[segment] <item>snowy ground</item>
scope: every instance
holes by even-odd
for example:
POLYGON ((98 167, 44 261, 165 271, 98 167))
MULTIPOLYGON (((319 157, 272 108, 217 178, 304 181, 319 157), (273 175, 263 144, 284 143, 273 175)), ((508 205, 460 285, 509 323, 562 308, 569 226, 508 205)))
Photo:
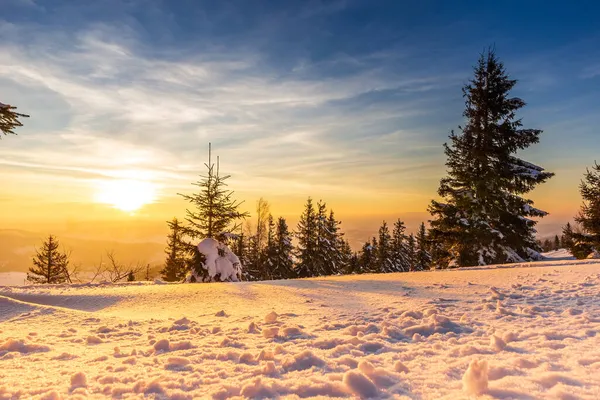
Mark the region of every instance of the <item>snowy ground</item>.
POLYGON ((193 398, 335 397, 453 399, 468 398, 480 394, 480 398, 505 398, 600 399, 600 261, 584 261, 558 261, 488 269, 473 269, 253 283, 210 284, 139 284, 37 287, 0 287, 0 398, 122 397, 193 398))

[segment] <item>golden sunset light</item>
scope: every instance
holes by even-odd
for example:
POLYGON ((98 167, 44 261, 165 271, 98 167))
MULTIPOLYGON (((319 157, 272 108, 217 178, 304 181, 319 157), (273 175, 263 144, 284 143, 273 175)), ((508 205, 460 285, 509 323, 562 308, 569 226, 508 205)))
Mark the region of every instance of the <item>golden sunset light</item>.
POLYGON ((116 208, 125 212, 131 213, 139 209, 145 205, 152 203, 156 198, 157 192, 156 186, 151 182, 147 181, 130 179, 114 179, 97 182, 97 190, 94 197, 94 201, 98 203, 108 204, 116 208))

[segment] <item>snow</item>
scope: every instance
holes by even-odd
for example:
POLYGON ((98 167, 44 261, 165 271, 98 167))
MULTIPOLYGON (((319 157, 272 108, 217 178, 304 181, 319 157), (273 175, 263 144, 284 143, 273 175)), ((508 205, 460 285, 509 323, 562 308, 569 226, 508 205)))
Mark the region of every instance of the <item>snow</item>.
POLYGON ((595 399, 600 397, 600 260, 564 260, 565 253, 557 252, 554 258, 542 262, 421 272, 343 276, 281 281, 193 284, 137 283, 0 287, 0 398, 160 398, 181 399, 204 398, 392 398, 401 399, 534 398, 595 399))
MULTIPOLYGON (((210 281, 220 280, 238 282, 240 279, 242 271, 241 263, 238 257, 224 244, 212 238, 206 238, 199 243, 197 247, 199 252, 205 256, 204 268, 210 281)), ((196 273, 196 271, 191 271, 186 278, 187 283, 192 281, 192 277, 196 283, 205 281, 204 277, 196 273)))

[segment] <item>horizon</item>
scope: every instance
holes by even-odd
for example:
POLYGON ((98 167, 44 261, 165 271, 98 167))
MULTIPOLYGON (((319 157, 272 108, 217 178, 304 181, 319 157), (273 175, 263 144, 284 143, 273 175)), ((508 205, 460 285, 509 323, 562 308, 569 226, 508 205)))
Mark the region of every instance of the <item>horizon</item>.
POLYGON ((549 234, 573 218, 581 203, 577 185, 597 154, 598 108, 600 95, 600 50, 592 45, 600 40, 600 29, 594 22, 593 2, 588 7, 545 3, 543 16, 533 4, 523 5, 511 24, 502 25, 511 7, 468 3, 458 6, 433 1, 418 5, 384 2, 375 6, 363 1, 268 3, 225 5, 111 1, 112 8, 58 1, 10 0, 5 8, 12 21, 0 19, 1 100, 30 115, 16 133, 0 141, 0 217, 4 229, 44 230, 101 240, 107 237, 122 241, 158 239, 167 232, 166 220, 184 216, 186 204, 176 193, 191 193, 198 175, 203 173, 209 141, 213 143, 213 154, 220 157, 222 172, 232 175, 228 185, 250 213, 261 196, 270 203, 273 216, 285 216, 293 229, 307 197, 324 200, 342 222, 343 229, 355 242, 373 236, 382 220, 404 219, 411 230, 430 217, 426 210, 446 170, 442 145, 463 120, 461 88, 470 78, 479 53, 492 44, 510 75, 520 81, 511 93, 529 104, 520 112, 525 127, 545 130, 539 143, 519 154, 557 175, 527 195, 550 214, 539 223, 540 235, 549 234))

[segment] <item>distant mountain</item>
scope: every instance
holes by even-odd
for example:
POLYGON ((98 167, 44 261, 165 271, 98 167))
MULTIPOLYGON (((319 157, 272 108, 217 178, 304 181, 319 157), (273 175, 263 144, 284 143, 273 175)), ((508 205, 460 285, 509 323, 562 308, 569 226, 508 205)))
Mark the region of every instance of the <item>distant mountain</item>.
MULTIPOLYGON (((141 242, 130 242, 122 240, 99 240, 87 238, 73 237, 57 235, 57 237, 66 250, 72 250, 71 263, 81 264, 84 269, 91 269, 93 265, 98 264, 101 258, 106 259, 106 251, 113 251, 117 259, 125 264, 148 263, 154 266, 163 262, 165 244, 151 241, 141 242)), ((7 229, 0 231, 0 272, 19 271, 27 271, 30 266, 36 247, 40 247, 47 234, 21 230, 7 229)))

